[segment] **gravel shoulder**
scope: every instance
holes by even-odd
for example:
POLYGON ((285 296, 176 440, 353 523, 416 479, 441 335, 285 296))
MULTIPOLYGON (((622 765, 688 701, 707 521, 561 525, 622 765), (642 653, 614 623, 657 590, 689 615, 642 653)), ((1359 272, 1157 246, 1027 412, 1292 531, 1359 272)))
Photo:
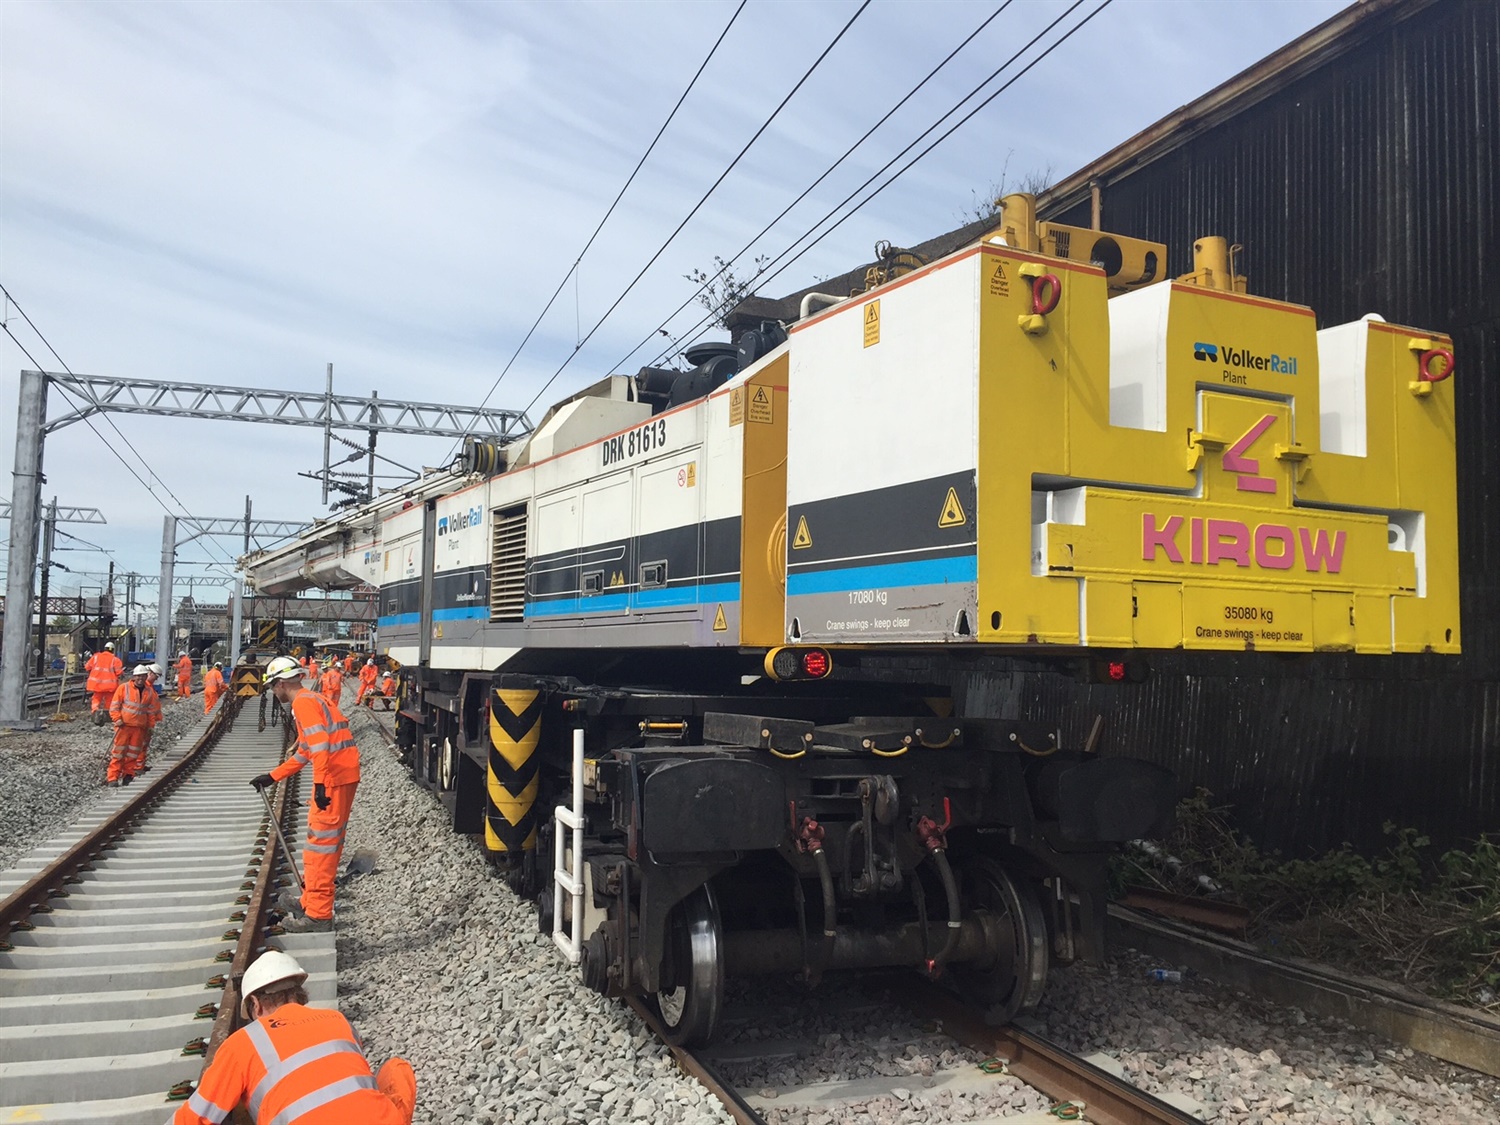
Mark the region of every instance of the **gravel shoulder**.
MULTIPOLYGON (((112 738, 112 726, 94 727, 86 700, 77 705, 69 722, 49 722, 41 732, 0 731, 0 765, 3 769, 4 796, 0 803, 0 870, 4 870, 44 840, 67 829, 91 806, 98 792, 103 789, 112 738)), ((155 766, 160 753, 200 726, 204 719, 201 695, 182 701, 163 699, 163 717, 154 734, 148 764, 155 766)))

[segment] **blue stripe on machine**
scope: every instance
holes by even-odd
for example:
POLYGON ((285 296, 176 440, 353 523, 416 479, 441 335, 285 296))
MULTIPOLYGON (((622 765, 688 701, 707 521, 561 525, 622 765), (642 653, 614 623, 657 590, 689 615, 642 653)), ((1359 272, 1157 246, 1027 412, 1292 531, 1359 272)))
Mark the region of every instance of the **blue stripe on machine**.
POLYGON ((629 609, 654 609, 703 604, 737 602, 740 598, 740 585, 737 581, 650 589, 629 594, 606 594, 580 598, 564 598, 530 602, 526 606, 527 617, 623 612, 629 609))
POLYGON ((835 593, 878 587, 911 587, 949 584, 972 583, 977 580, 977 556, 970 554, 934 559, 814 571, 803 573, 790 573, 787 578, 787 596, 835 593))
POLYGON ((433 615, 433 621, 445 621, 475 619, 489 619, 490 611, 487 605, 472 605, 459 607, 434 610, 433 615))
POLYGON ((419 613, 402 613, 393 615, 381 616, 377 619, 377 626, 384 628, 414 625, 419 623, 419 613))

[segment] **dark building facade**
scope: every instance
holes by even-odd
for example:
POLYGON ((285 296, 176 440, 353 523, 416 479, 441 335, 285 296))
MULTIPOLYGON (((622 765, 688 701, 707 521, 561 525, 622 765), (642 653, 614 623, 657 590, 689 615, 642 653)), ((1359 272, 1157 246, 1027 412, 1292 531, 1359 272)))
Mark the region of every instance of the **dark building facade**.
POLYGON ((1089 227, 1097 206, 1103 229, 1167 243, 1170 273, 1189 272, 1194 238, 1220 234, 1243 247, 1237 263, 1252 292, 1314 308, 1321 329, 1376 312, 1390 321, 1451 333, 1455 342, 1463 656, 1455 658, 1164 654, 1153 660, 1154 679, 1137 688, 1082 687, 1051 675, 975 672, 961 686, 972 709, 1064 713, 1069 743, 1081 743, 1097 715, 1104 715, 1107 745, 1157 760, 1236 808, 1236 819, 1265 845, 1296 853, 1349 840, 1364 848, 1380 847, 1384 821, 1419 828, 1445 843, 1500 829, 1500 406, 1500 5, 1488 0, 1367 0, 1052 188, 1038 201, 1043 219, 1089 227))

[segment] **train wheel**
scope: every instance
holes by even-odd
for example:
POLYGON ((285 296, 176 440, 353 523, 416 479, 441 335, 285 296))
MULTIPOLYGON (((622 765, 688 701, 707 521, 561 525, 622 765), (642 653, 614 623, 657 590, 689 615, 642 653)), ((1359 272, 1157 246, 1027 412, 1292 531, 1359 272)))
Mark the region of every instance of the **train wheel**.
POLYGON ((993 1024, 1002 1024, 1036 1007, 1042 997, 1049 965, 1047 930, 1044 913, 1028 885, 1014 881, 1001 864, 993 860, 979 860, 966 870, 965 902, 982 918, 991 937, 995 956, 990 960, 953 966, 952 979, 957 988, 985 1008, 986 1018, 993 1024))
POLYGON ((725 973, 723 931, 716 900, 706 884, 690 894, 675 907, 668 921, 662 985, 654 1001, 668 1040, 676 1046, 695 1046, 705 1044, 713 1037, 722 1008, 725 973))

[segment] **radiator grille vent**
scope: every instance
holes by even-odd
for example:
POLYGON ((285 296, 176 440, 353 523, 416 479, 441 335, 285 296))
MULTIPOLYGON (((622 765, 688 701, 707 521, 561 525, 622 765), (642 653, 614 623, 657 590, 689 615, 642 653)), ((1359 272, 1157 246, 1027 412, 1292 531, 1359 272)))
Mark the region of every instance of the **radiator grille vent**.
POLYGON ((495 511, 493 520, 492 559, 490 582, 490 621, 495 622, 522 622, 524 615, 526 568, 525 552, 527 524, 527 509, 522 506, 495 511))

